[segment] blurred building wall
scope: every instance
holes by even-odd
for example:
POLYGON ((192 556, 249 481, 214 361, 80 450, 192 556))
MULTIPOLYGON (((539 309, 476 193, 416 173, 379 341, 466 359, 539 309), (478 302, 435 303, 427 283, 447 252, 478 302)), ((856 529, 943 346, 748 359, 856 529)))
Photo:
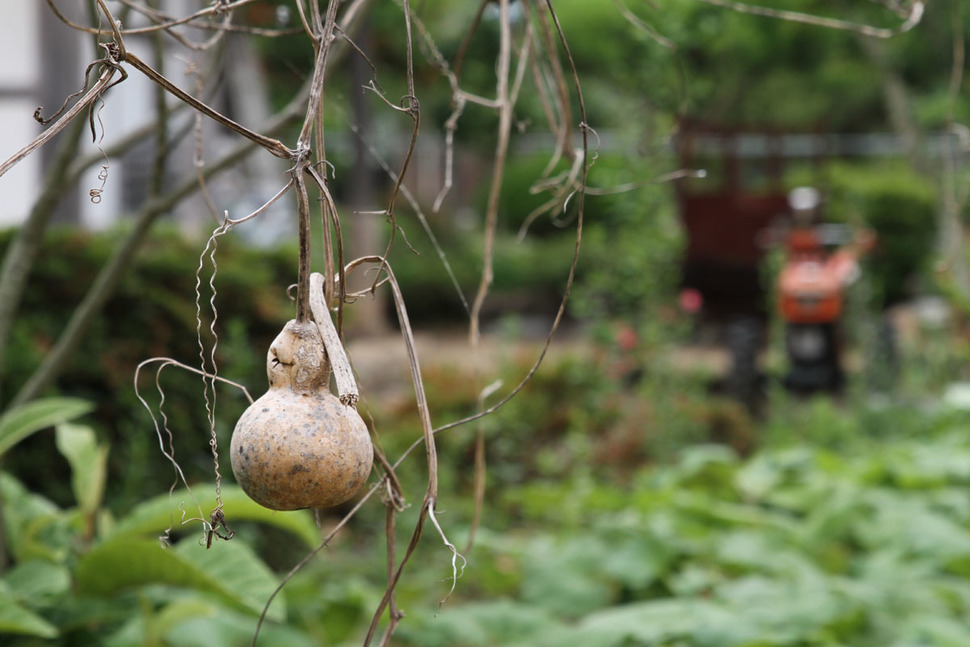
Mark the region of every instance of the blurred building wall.
MULTIPOLYGON (((41 2, 9 2, 4 11, 3 38, 0 38, 0 155, 5 159, 21 148, 40 132, 40 125, 31 117, 38 104, 42 69, 39 42, 41 2)), ((0 185, 0 227, 16 226, 26 215, 36 194, 41 172, 41 159, 32 155, 9 171, 0 185)))

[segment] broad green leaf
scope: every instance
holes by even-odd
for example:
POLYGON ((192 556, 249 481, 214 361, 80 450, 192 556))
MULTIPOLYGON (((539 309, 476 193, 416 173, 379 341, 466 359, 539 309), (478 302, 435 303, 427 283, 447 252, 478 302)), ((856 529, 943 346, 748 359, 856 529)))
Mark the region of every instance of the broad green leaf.
POLYGON ((1 587, 0 592, 0 634, 17 634, 35 636, 43 638, 56 638, 58 634, 57 627, 19 603, 5 587, 1 587))
MULTIPOLYGON (((417 618, 413 621, 420 624, 412 644, 419 644, 423 647, 449 647, 456 645, 471 647, 488 647, 499 645, 505 647, 534 645, 553 628, 557 628, 560 624, 556 617, 540 607, 510 600, 474 602, 454 607, 447 606, 435 617, 417 618)), ((406 639, 411 632, 406 624, 401 627, 401 635, 406 639)))
POLYGON ((163 636, 174 627, 188 620, 203 617, 215 617, 226 610, 224 608, 210 600, 199 596, 189 596, 179 598, 166 606, 153 616, 151 623, 153 636, 163 636))
POLYGON ((699 445, 686 449, 677 464, 663 471, 667 487, 709 490, 713 489, 726 491, 733 488, 738 461, 737 455, 729 448, 721 445, 699 445))
POLYGON ((0 457, 21 440, 42 429, 76 418, 89 412, 94 408, 93 404, 81 399, 61 397, 38 399, 5 412, 0 418, 0 457))
POLYGON ((836 621, 843 615, 852 613, 855 609, 841 597, 834 594, 825 577, 805 571, 795 577, 775 577, 747 576, 717 586, 716 597, 736 617, 761 635, 787 636, 792 643, 807 639, 836 621))
POLYGON ((522 588, 522 596, 525 601, 563 615, 575 617, 599 608, 609 603, 612 593, 612 587, 602 572, 601 561, 610 549, 597 535, 583 534, 559 540, 541 536, 530 545, 526 557, 522 588))
POLYGON ((158 644, 149 642, 146 638, 145 625, 145 618, 141 615, 137 615, 127 620, 122 626, 105 637, 103 641, 103 647, 131 647, 137 645, 145 645, 158 644))
MULTIPOLYGON (((133 595, 110 598, 84 595, 73 588, 70 595, 61 597, 56 607, 51 609, 51 621, 57 625, 63 634, 92 627, 117 627, 133 618, 140 617, 145 609, 144 600, 133 595)), ((129 642, 128 645, 139 644, 142 642, 129 642)))
POLYGON ((675 493, 671 501, 678 511, 695 515, 701 521, 710 525, 712 530, 719 525, 732 525, 771 528, 787 533, 793 532, 796 527, 789 515, 781 514, 758 506, 741 504, 688 491, 675 493))
POLYGON ((789 484, 803 480, 806 474, 815 470, 816 454, 806 446, 783 451, 765 452, 757 455, 741 467, 736 474, 736 483, 741 492, 749 499, 759 500, 783 484, 789 484))
POLYGON ((691 599, 673 599, 635 603, 614 607, 588 615, 574 627, 548 634, 537 644, 546 645, 582 645, 586 647, 624 647, 628 645, 702 645, 706 647, 726 647, 750 643, 759 636, 743 619, 711 602, 691 599))
POLYGON ((927 614, 914 619, 903 627, 896 645, 932 645, 936 647, 966 647, 968 639, 968 628, 965 622, 935 614, 927 614))
POLYGON ((26 489, 17 479, 6 473, 0 471, 0 496, 4 503, 2 511, 8 550, 18 562, 34 558, 40 558, 59 561, 65 557, 70 547, 72 539, 65 515, 49 500, 26 489))
POLYGON ((798 552, 786 544, 783 536, 763 531, 736 530, 719 534, 712 546, 712 556, 719 565, 729 566, 734 571, 761 573, 772 573, 785 574, 795 568, 806 569, 810 567, 809 557, 798 552))
POLYGON ((620 584, 635 590, 643 589, 666 575, 673 561, 672 552, 665 544, 641 533, 640 536, 626 536, 609 538, 609 549, 604 552, 600 564, 603 573, 620 584))
POLYGON ((949 483, 956 484, 965 484, 970 482, 970 453, 965 438, 961 435, 942 438, 929 445, 912 443, 900 446, 897 450, 889 453, 884 459, 886 469, 901 489, 919 489, 940 487, 949 483))
MULTIPOLYGON (((242 616, 238 614, 223 612, 214 617, 190 619, 175 626, 168 632, 166 644, 182 647, 238 647, 251 644, 256 622, 255 618, 242 616)), ((282 626, 264 623, 259 634, 259 645, 294 647, 319 647, 320 643, 305 634, 287 626, 282 626)))
MULTIPOLYGON (((241 541, 220 542, 208 551, 193 538, 184 540, 173 550, 160 547, 158 541, 121 537, 101 543, 79 561, 75 575, 79 591, 84 594, 107 596, 134 587, 156 584, 163 584, 214 593, 231 606, 256 614, 260 612, 279 582, 265 564, 241 541)), ((282 596, 277 596, 268 614, 271 619, 279 620, 286 616, 282 596)))
POLYGON ((63 423, 56 426, 55 439, 58 450, 68 461, 72 470, 72 485, 75 497, 82 512, 87 515, 93 514, 98 510, 103 496, 107 472, 108 446, 99 445, 94 431, 89 427, 81 425, 63 423))
POLYGON ((66 567, 62 565, 43 560, 34 559, 17 564, 4 575, 3 580, 13 595, 21 602, 31 607, 35 607, 49 605, 59 597, 68 593, 70 588, 70 573, 66 567))
POLYGON ((940 563, 953 559, 970 555, 970 531, 933 510, 923 498, 903 495, 889 491, 870 492, 867 502, 873 507, 874 514, 860 518, 856 526, 856 535, 865 546, 871 549, 892 549, 912 555, 928 558, 940 563))
POLYGON ((183 594, 156 612, 152 611, 150 607, 143 607, 142 612, 132 617, 104 640, 104 647, 130 647, 136 645, 151 645, 174 644, 164 642, 164 638, 173 628, 190 619, 202 617, 214 617, 220 614, 227 614, 231 612, 213 600, 199 595, 187 595, 183 594))
POLYGON ((813 500, 799 528, 795 531, 797 540, 800 546, 814 554, 826 554, 834 559, 828 565, 833 568, 840 568, 838 555, 853 546, 856 539, 854 533, 858 521, 869 514, 869 509, 864 500, 865 491, 847 481, 827 483, 823 496, 821 492, 813 500))
MULTIPOLYGON (((157 536, 169 528, 178 531, 201 531, 201 522, 193 525, 181 525, 182 515, 180 509, 184 509, 188 518, 197 517, 199 513, 195 502, 205 506, 202 514, 206 514, 214 507, 215 495, 213 488, 204 486, 192 489, 194 496, 184 490, 175 491, 171 496, 165 494, 152 498, 137 506, 125 517, 117 522, 110 534, 110 538, 157 536)), ((309 547, 317 546, 321 539, 320 533, 308 511, 281 512, 270 510, 255 503, 238 486, 223 486, 222 496, 227 524, 231 527, 235 521, 253 521, 269 524, 293 533, 309 547)))
MULTIPOLYGON (((240 540, 220 542, 211 549, 205 549, 194 538, 181 541, 176 547, 176 552, 182 557, 202 570, 233 594, 249 609, 262 612, 264 606, 279 584, 278 578, 247 544, 240 540)), ((275 599, 268 615, 271 620, 282 620, 285 616, 285 602, 283 596, 279 594, 275 599)))

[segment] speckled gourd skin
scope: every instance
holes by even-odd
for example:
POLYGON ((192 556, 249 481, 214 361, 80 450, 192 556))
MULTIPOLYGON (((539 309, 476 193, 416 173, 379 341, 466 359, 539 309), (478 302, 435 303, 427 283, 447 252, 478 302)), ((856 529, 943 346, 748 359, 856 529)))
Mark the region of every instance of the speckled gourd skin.
POLYGON ((230 451, 232 470, 240 486, 257 503, 274 510, 291 510, 334 506, 349 500, 366 481, 372 467, 373 450, 366 425, 353 407, 342 404, 328 387, 331 368, 319 333, 314 322, 289 321, 271 346, 266 360, 270 389, 243 413, 233 432, 230 451))

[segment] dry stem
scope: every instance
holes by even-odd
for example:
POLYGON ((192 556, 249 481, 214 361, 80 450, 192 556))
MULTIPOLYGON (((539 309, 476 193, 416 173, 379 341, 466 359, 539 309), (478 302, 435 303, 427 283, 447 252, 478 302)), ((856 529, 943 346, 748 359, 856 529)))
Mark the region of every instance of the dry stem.
POLYGON ((813 25, 826 28, 856 32, 863 35, 883 39, 890 38, 913 29, 921 21, 925 8, 924 2, 920 0, 914 0, 904 21, 896 28, 892 29, 880 28, 852 22, 818 16, 799 12, 787 11, 746 4, 732 0, 699 0, 704 3, 733 10, 738 12, 813 25))

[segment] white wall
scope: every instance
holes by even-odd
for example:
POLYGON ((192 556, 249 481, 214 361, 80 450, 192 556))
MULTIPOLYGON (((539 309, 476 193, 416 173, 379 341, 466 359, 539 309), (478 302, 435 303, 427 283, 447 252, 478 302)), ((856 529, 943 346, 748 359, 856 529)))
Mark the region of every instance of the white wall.
MULTIPOLYGON (((8 3, 5 8, 0 47, 0 159, 5 160, 31 141, 40 131, 40 126, 33 118, 33 113, 38 105, 35 96, 40 76, 40 58, 35 55, 38 51, 39 13, 43 3, 33 1, 8 3)), ((25 218, 37 194, 40 180, 40 158, 35 154, 22 161, 0 179, 0 228, 18 224, 25 218)))

